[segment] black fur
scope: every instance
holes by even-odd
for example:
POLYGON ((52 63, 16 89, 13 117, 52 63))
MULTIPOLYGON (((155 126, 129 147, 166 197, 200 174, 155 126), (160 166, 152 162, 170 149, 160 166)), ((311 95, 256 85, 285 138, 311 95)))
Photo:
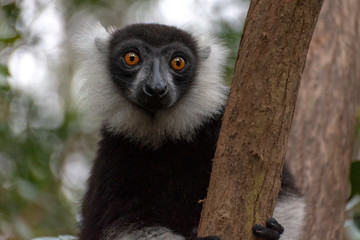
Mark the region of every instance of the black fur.
POLYGON ((89 189, 84 199, 83 212, 84 219, 81 240, 98 239, 104 229, 115 221, 124 226, 134 224, 144 226, 164 226, 187 237, 198 223, 201 207, 198 201, 205 198, 211 170, 211 160, 213 156, 220 123, 220 118, 209 122, 199 133, 194 141, 190 143, 185 141, 175 142, 170 141, 155 151, 143 148, 136 144, 130 142, 122 136, 114 136, 104 130, 98 154, 94 164, 89 182, 89 189))
MULTIPOLYGON (((182 141, 174 142, 170 140, 160 148, 154 151, 130 142, 121 135, 115 136, 105 130, 102 133, 103 138, 99 144, 98 156, 94 163, 89 181, 89 188, 83 203, 83 225, 80 240, 99 240, 105 229, 116 222, 118 227, 131 227, 164 226, 188 238, 192 231, 198 224, 202 207, 198 200, 205 199, 211 170, 211 163, 214 153, 219 130, 221 123, 221 116, 210 121, 198 132, 197 136, 192 142, 182 141)), ((290 188, 290 182, 285 182, 284 188, 290 188)), ((288 175, 287 170, 283 174, 288 175)))
POLYGON ((142 24, 137 24, 129 25, 123 28, 118 30, 114 33, 111 41, 111 45, 115 45, 119 43, 125 39, 140 39, 145 40, 150 45, 158 47, 174 42, 179 42, 191 47, 192 52, 197 52, 197 45, 195 40, 192 35, 182 30, 175 27, 158 24, 142 24))

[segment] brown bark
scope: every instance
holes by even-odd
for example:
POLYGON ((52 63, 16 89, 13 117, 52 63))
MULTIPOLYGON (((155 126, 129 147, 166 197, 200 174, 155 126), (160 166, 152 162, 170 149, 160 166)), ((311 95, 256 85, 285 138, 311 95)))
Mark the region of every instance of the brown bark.
POLYGON ((219 235, 223 240, 252 239, 252 226, 256 223, 262 223, 272 215, 280 185, 280 178, 290 126, 294 110, 300 78, 304 65, 311 37, 323 1, 312 0, 292 1, 283 0, 275 1, 263 1, 253 0, 251 4, 245 24, 244 34, 241 42, 235 69, 235 74, 227 107, 225 112, 217 149, 215 156, 207 199, 205 201, 199 228, 199 236, 212 235, 219 235))
POLYGON ((308 216, 307 215, 304 239, 343 239, 343 227, 345 203, 348 196, 348 178, 353 142, 356 113, 360 99, 360 2, 356 0, 326 0, 319 18, 310 47, 305 69, 303 75, 287 151, 287 160, 298 182, 299 188, 305 193, 306 197, 308 216))

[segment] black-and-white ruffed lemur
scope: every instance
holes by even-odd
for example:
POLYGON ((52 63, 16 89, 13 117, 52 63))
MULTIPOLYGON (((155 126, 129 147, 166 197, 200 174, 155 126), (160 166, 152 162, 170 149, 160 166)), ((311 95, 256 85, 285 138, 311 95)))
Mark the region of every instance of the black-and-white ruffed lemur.
MULTIPOLYGON (((213 236, 196 238, 196 227, 199 221, 202 206, 198 201, 206 197, 212 162, 219 132, 222 116, 229 92, 223 78, 224 65, 227 59, 228 51, 220 42, 211 37, 199 36, 177 28, 158 24, 136 24, 127 26, 121 29, 106 29, 98 23, 79 34, 75 44, 82 57, 79 70, 84 80, 81 91, 82 97, 92 113, 102 119, 102 137, 88 183, 88 189, 83 201, 80 240, 172 240, 199 239, 214 240, 220 238, 213 236)), ((265 226, 256 225, 253 230, 256 235, 266 239, 283 239, 294 240, 299 239, 304 209, 303 199, 295 192, 289 173, 284 167, 282 187, 274 213, 265 226), (280 222, 282 226, 276 222, 274 218, 280 222)))

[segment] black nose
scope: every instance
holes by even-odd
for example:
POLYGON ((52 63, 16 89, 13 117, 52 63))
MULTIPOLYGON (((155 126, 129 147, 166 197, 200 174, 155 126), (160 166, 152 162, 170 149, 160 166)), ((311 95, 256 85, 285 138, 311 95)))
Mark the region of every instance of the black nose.
POLYGON ((147 96, 157 98, 163 98, 168 92, 168 88, 166 83, 162 81, 151 84, 152 83, 146 83, 143 88, 143 91, 147 96))

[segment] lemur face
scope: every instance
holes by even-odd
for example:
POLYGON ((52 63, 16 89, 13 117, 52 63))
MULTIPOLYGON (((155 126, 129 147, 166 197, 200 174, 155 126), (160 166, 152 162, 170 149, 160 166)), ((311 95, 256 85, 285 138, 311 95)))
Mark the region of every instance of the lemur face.
POLYGON ((162 109, 172 107, 183 96, 188 88, 194 81, 198 64, 197 49, 196 42, 190 34, 176 28, 162 25, 152 24, 139 24, 129 26, 114 33, 111 39, 109 47, 109 66, 111 78, 119 89, 124 97, 147 112, 154 113, 162 109))

